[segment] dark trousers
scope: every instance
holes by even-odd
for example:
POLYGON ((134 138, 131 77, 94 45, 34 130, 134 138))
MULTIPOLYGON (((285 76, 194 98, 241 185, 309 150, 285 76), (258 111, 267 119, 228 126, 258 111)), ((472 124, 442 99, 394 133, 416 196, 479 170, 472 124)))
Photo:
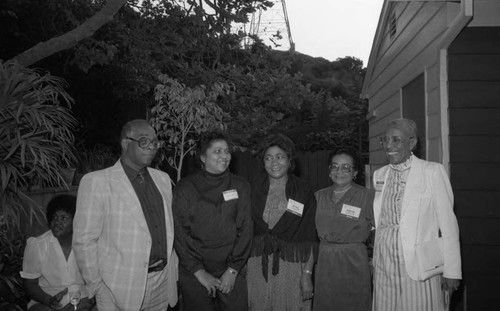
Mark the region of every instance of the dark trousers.
MULTIPOLYGON (((238 274, 235 281, 234 287, 230 294, 223 294, 218 290, 215 298, 208 296, 207 290, 196 278, 193 274, 179 269, 179 284, 181 292, 183 307, 183 311, 248 311, 248 299, 246 275, 243 273, 238 274)), ((217 274, 213 276, 219 277, 217 274)))

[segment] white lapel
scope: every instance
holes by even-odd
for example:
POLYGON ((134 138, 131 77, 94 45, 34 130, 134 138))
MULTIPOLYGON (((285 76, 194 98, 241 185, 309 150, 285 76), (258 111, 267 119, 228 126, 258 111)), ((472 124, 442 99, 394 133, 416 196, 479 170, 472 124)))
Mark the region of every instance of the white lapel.
POLYGON ((401 219, 404 217, 405 213, 410 207, 413 201, 419 198, 423 193, 425 189, 425 181, 423 171, 423 161, 418 158, 415 155, 412 162, 405 189, 402 206, 401 215, 401 219))
POLYGON ((387 180, 389 169, 389 165, 386 165, 378 170, 374 175, 374 180, 375 194, 374 201, 373 205, 374 213, 375 226, 377 227, 380 216, 382 201, 383 194, 386 188, 387 180))

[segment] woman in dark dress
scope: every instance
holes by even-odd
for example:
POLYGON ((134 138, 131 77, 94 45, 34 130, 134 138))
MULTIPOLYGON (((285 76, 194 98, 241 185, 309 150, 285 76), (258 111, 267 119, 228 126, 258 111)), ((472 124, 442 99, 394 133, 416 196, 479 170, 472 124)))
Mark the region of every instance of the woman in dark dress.
POLYGON ((184 311, 248 310, 247 287, 244 266, 249 255, 252 235, 252 228, 250 196, 250 186, 244 179, 228 172, 231 155, 227 137, 220 133, 209 133, 201 142, 198 155, 202 164, 202 170, 181 180, 174 190, 173 207, 175 234, 174 246, 179 258, 179 284, 181 291, 184 311))
POLYGON ((329 176, 333 182, 332 186, 315 192, 317 202, 316 221, 316 226, 320 240, 320 245, 315 277, 315 291, 314 310, 321 311, 333 310, 354 311, 366 311, 371 310, 371 272, 367 250, 366 243, 374 226, 373 205, 374 192, 354 183, 357 173, 357 159, 356 154, 348 150, 338 150, 330 155, 329 176))

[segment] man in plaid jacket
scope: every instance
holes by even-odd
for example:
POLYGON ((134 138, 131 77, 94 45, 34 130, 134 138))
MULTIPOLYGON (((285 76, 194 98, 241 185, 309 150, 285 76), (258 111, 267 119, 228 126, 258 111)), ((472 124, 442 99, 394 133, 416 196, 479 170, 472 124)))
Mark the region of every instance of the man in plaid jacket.
POLYGON ((171 206, 172 195, 170 178, 166 173, 149 167, 160 144, 153 128, 144 120, 133 120, 124 125, 121 136, 122 155, 115 165, 106 169, 89 173, 83 177, 78 190, 77 208, 74 223, 73 246, 78 265, 90 294, 96 297, 98 310, 164 310, 177 303, 177 269, 178 259, 172 247, 174 236, 171 206))

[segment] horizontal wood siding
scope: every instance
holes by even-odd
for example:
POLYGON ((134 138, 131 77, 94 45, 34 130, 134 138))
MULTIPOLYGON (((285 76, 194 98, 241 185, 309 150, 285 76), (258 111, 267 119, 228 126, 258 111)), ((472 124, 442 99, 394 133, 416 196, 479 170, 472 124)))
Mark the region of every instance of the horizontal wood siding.
POLYGON ((454 81, 449 87, 450 99, 454 104, 454 108, 473 108, 479 106, 483 108, 497 108, 500 101, 500 81, 454 81))
POLYGON ((470 28, 460 34, 460 40, 453 42, 449 52, 455 55, 460 54, 465 54, 465 55, 477 53, 478 54, 491 54, 496 55, 500 54, 500 44, 497 42, 500 42, 500 29, 497 27, 483 27, 475 31, 471 31, 470 28))
POLYGON ((495 81, 500 79, 500 55, 481 54, 465 55, 456 54, 449 58, 449 68, 460 66, 462 70, 455 70, 450 72, 449 79, 456 81, 495 81))
POLYGON ((463 30, 448 49, 450 141, 450 162, 451 180, 455 195, 455 207, 461 234, 464 281, 467 287, 467 306, 469 310, 497 310, 500 304, 500 284, 498 280, 500 276, 500 195, 500 74, 500 28, 469 27, 463 30))
POLYGON ((500 218, 500 209, 497 204, 491 204, 491 202, 500 202, 500 192, 496 190, 481 190, 477 189, 469 190, 461 190, 455 189, 455 209, 458 218, 473 218, 477 219, 482 218, 488 219, 493 218, 500 218))
POLYGON ((500 247, 496 245, 482 246, 484 245, 466 245, 462 245, 462 258, 476 264, 468 265, 463 275, 467 285, 467 310, 476 311, 489 311, 498 310, 499 306, 499 296, 498 275, 500 275, 498 260, 500 257, 500 247))
POLYGON ((491 217, 487 218, 479 218, 473 217, 467 218, 463 217, 458 219, 460 230, 460 235, 462 244, 483 245, 500 245, 500 227, 498 223, 500 219, 491 217), (482 230, 478 230, 479 227, 482 230))
MULTIPOLYGON (((450 161, 450 167, 452 184, 457 191, 466 190, 491 190, 500 191, 500 183, 498 180, 498 176, 500 176, 500 163, 479 163, 474 161, 462 162, 454 162, 450 161)), ((496 205, 500 206, 496 201, 496 205)))
POLYGON ((474 18, 469 25, 469 27, 491 27, 500 26, 500 1, 496 0, 474 0, 474 18))
POLYGON ((447 2, 391 2, 398 18, 398 34, 393 40, 388 40, 388 33, 378 49, 376 61, 373 65, 373 69, 370 81, 368 80, 366 93, 369 97, 369 111, 377 115, 370 120, 369 138, 370 142, 370 164, 374 172, 374 167, 387 163, 387 159, 378 141, 385 131, 387 123, 392 119, 401 117, 401 99, 400 90, 419 75, 425 73, 426 97, 426 116, 432 118, 431 127, 425 130, 433 141, 427 144, 427 152, 429 159, 439 160, 442 154, 440 143, 441 128, 440 119, 439 73, 438 58, 438 46, 440 39, 447 28, 447 2))
POLYGON ((453 163, 466 163, 470 162, 470 159, 475 159, 474 164, 488 163, 500 163, 500 136, 487 135, 478 135, 474 134, 461 136, 457 135, 450 137, 451 152, 450 159, 453 163))
MULTIPOLYGON (((450 132, 453 132, 453 135, 463 135, 470 136, 468 135, 483 136, 494 136, 498 135, 498 130, 500 127, 500 102, 499 107, 495 108, 490 107, 484 108, 476 107, 478 108, 450 108, 450 132)), ((478 105, 480 105, 480 100, 478 100, 478 105)))

